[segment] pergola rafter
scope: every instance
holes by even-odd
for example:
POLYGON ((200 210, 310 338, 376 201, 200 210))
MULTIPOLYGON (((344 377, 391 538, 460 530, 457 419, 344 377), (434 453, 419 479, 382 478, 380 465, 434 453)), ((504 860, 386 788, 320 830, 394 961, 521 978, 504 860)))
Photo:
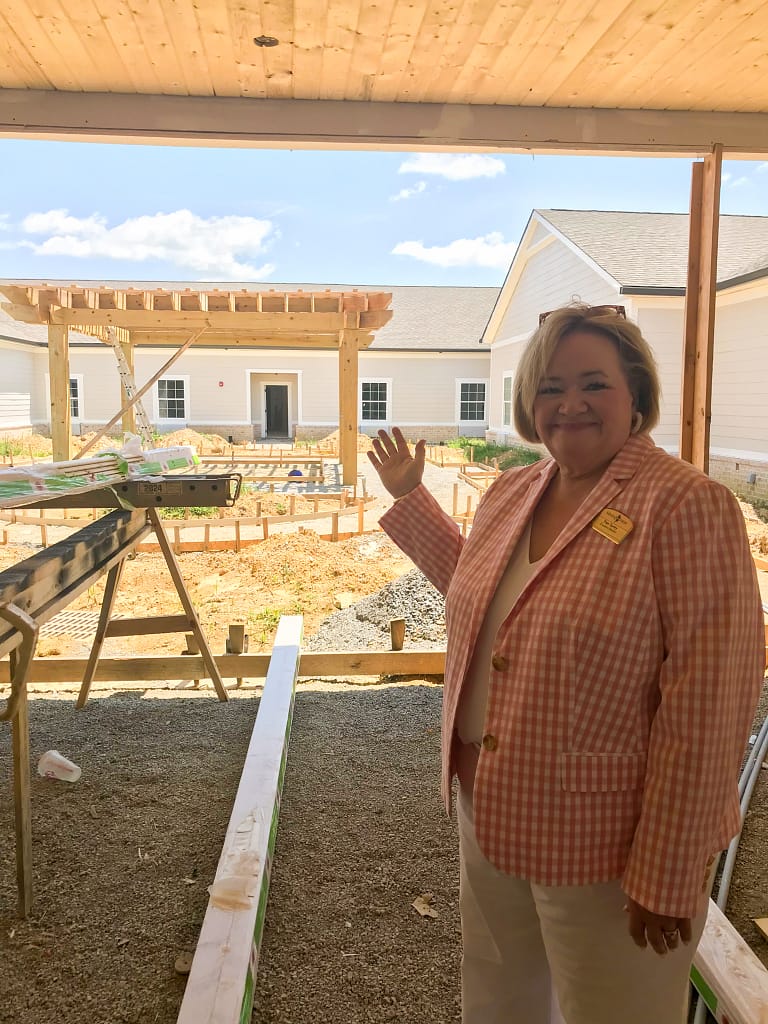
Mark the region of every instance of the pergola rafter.
MULTIPOLYGON (((69 376, 68 333, 70 328, 108 341, 108 331, 113 330, 131 367, 135 346, 177 346, 181 355, 191 335, 199 333, 199 342, 207 347, 290 348, 339 351, 339 403, 340 455, 344 484, 355 483, 357 451, 357 350, 370 346, 375 332, 392 318, 391 293, 371 291, 304 291, 191 289, 175 290, 163 289, 33 285, 18 283, 1 286, 8 302, 1 304, 5 312, 20 322, 48 326, 53 452, 55 461, 70 458, 69 376)), ((124 429, 133 429, 129 409, 123 419, 124 429)))

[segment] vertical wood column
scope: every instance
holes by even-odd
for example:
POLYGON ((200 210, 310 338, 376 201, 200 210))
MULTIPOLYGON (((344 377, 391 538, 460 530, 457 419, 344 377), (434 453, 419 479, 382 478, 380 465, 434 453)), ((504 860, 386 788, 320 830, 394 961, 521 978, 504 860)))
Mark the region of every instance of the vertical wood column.
POLYGON ((68 326, 48 324, 48 345, 50 392, 51 430, 53 453, 53 461, 68 461, 71 456, 70 380, 68 339, 68 326))
POLYGON ((339 346, 339 454, 342 467, 342 485, 355 485, 357 477, 357 401, 358 379, 358 353, 356 332, 351 334, 347 331, 342 331, 339 346))
MULTIPOLYGON (((121 381, 120 391, 121 407, 125 410, 123 411, 121 427, 124 433, 129 432, 135 434, 136 429, 135 406, 126 407, 130 400, 121 381)), ((134 346, 129 337, 127 331, 124 331, 125 337, 120 339, 120 345, 131 373, 135 382, 135 355, 134 346)))
POLYGON ((722 146, 717 143, 703 161, 692 164, 688 272, 685 303, 685 333, 683 351, 683 373, 681 385, 680 457, 707 472, 709 463, 709 454, 717 263, 722 146))

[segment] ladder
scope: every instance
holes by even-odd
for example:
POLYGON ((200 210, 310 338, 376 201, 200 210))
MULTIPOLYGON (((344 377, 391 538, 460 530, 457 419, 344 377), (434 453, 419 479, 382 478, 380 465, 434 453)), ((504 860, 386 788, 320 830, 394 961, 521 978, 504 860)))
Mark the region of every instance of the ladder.
MULTIPOLYGON (((110 326, 107 330, 108 340, 114 351, 116 358, 120 377, 124 391, 129 400, 133 398, 137 390, 134 377, 114 329, 110 326)), ((133 406, 137 428, 145 444, 151 447, 152 439, 152 428, 141 399, 139 399, 133 406)))

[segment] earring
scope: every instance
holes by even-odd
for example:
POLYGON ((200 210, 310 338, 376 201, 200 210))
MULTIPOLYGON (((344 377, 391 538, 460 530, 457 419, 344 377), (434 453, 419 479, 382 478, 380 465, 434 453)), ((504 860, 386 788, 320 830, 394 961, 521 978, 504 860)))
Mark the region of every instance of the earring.
POLYGON ((643 415, 638 411, 633 414, 632 421, 631 433, 634 434, 638 433, 643 423, 644 419, 643 415))

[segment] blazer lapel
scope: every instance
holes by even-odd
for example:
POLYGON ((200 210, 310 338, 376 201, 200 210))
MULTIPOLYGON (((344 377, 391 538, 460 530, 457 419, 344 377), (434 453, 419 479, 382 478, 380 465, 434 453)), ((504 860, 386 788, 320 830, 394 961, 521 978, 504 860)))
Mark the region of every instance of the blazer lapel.
MULTIPOLYGON (((647 435, 631 437, 607 468, 603 476, 584 501, 568 524, 558 536, 538 564, 536 570, 528 581, 528 586, 586 526, 590 524, 603 509, 609 506, 615 496, 623 490, 627 481, 633 477, 643 460, 655 446, 647 435)), ((554 471, 547 478, 548 483, 554 471)))

